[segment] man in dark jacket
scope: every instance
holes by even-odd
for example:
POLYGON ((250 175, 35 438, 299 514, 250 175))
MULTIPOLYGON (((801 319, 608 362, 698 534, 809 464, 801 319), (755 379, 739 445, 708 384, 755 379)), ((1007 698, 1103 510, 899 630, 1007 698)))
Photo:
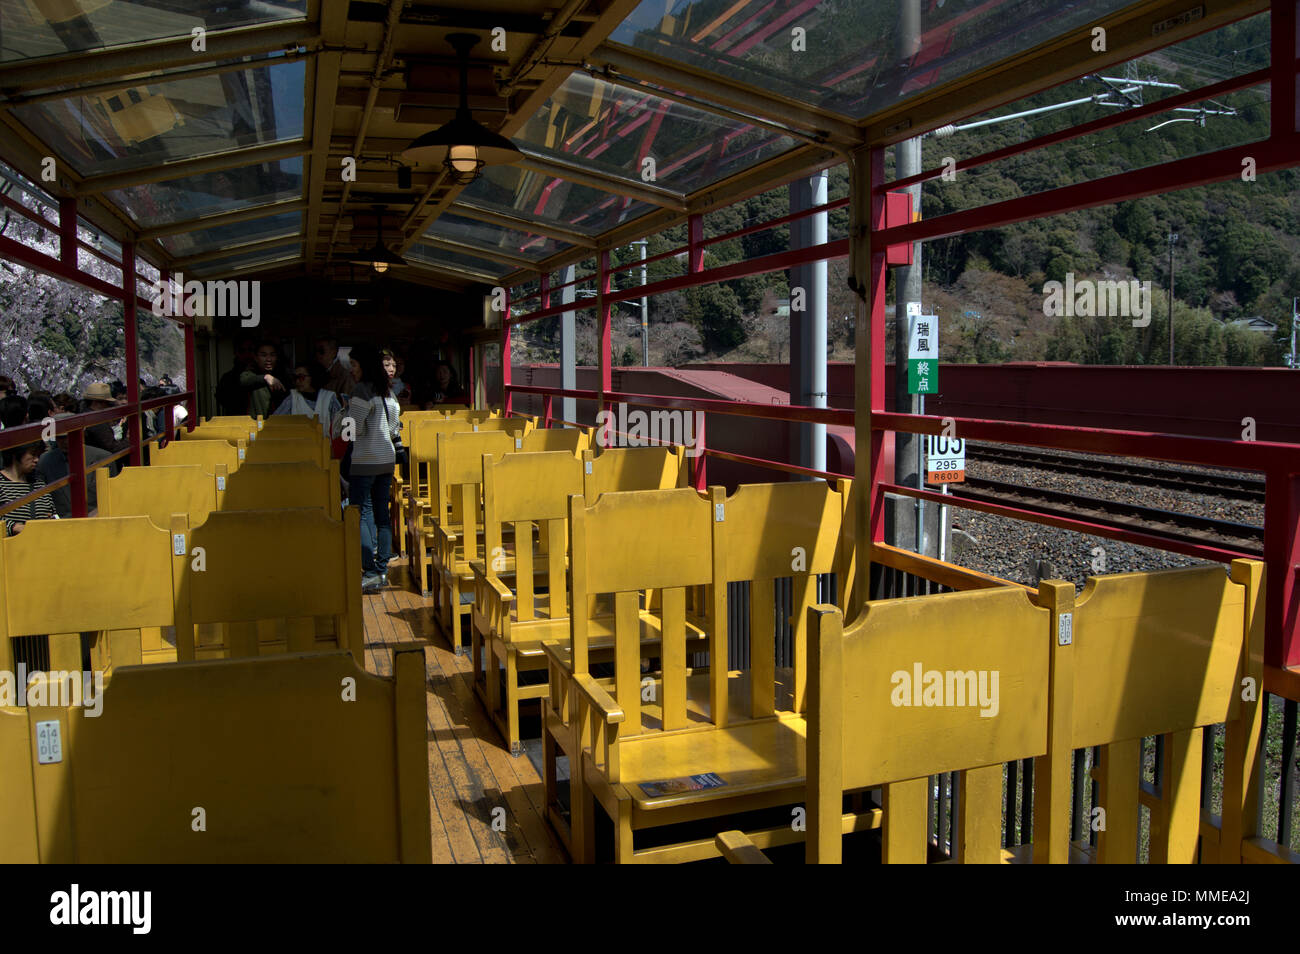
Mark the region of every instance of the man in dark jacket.
POLYGON ((255 351, 253 339, 245 337, 235 344, 235 360, 232 368, 221 377, 218 383, 216 392, 217 400, 223 414, 230 415, 243 415, 248 413, 249 391, 241 385, 241 376, 253 367, 255 351))
POLYGON ((258 344, 255 357, 255 365, 240 376, 240 383, 248 395, 248 414, 253 417, 269 417, 288 395, 288 389, 284 382, 291 377, 279 367, 279 350, 273 341, 265 340, 258 344))
MULTIPOLYGON (((99 448, 111 455, 127 448, 129 445, 124 422, 119 422, 122 426, 122 437, 117 437, 114 432, 114 425, 106 421, 86 429, 84 438, 86 446, 99 448)), ((88 386, 83 395, 84 411, 98 411, 116 407, 118 403, 113 396, 109 385, 101 382, 95 382, 88 386)), ((123 462, 119 461, 111 466, 111 472, 115 474, 120 470, 123 462)))

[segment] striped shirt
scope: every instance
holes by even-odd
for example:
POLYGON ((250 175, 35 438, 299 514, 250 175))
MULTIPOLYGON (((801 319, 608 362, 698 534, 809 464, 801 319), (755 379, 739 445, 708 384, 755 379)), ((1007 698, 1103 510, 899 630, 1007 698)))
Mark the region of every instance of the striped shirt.
POLYGON ((352 393, 346 411, 355 423, 355 437, 349 474, 359 476, 375 476, 393 472, 396 457, 394 442, 400 435, 400 406, 392 397, 382 398, 376 397, 367 385, 359 383, 352 393))
MULTIPOLYGON (((56 515, 53 499, 49 493, 36 499, 28 501, 12 511, 6 512, 3 516, 5 536, 12 535, 16 524, 38 519, 54 519, 56 515)), ((46 486, 46 480, 38 473, 33 473, 31 482, 23 480, 11 480, 0 471, 0 508, 46 486)))

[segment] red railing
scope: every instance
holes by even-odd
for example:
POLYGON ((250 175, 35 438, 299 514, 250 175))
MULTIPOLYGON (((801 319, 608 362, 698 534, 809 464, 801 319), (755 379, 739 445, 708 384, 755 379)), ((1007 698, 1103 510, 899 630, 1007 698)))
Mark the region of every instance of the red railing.
MULTIPOLYGON (((186 391, 113 407, 0 430, 0 450, 44 441, 52 425, 55 437, 67 436, 68 476, 47 484, 40 489, 0 508, 0 515, 10 512, 27 502, 66 486, 70 488, 72 517, 87 517, 87 478, 96 470, 124 459, 138 466, 143 460, 144 444, 172 440, 175 434, 173 407, 183 404, 193 406, 197 392, 186 391), (87 467, 85 452, 85 429, 104 423, 113 424, 125 418, 129 446, 87 467), (143 441, 140 415, 145 411, 162 409, 162 427, 154 437, 143 441)), ((185 425, 189 430, 197 423, 191 411, 185 425)))

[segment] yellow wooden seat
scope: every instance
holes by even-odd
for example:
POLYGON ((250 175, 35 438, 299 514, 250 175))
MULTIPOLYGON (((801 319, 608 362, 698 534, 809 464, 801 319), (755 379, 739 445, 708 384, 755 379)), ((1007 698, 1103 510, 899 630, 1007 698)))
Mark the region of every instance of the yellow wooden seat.
POLYGON ((260 435, 259 423, 247 417, 241 424, 204 424, 197 427, 192 431, 188 431, 183 428, 177 430, 175 438, 179 441, 204 440, 225 440, 233 444, 239 441, 244 441, 249 444, 253 443, 260 435))
POLYGON ((224 510, 267 510, 301 508, 320 509, 333 519, 341 515, 341 499, 338 461, 330 459, 326 468, 309 461, 282 463, 261 463, 247 462, 223 481, 218 475, 218 508, 224 510))
POLYGON ((240 441, 234 444, 224 440, 210 440, 186 439, 151 448, 150 465, 198 465, 215 474, 217 466, 224 466, 229 474, 236 471, 246 454, 246 442, 240 441))
POLYGON ((205 519, 208 513, 218 508, 218 485, 226 480, 225 467, 219 464, 215 475, 201 465, 160 465, 148 467, 127 467, 111 478, 106 468, 96 471, 96 490, 99 517, 147 515, 159 528, 169 527, 172 513, 185 513, 195 522, 205 519))
MULTIPOLYGON (((522 754, 519 727, 519 706, 524 700, 545 698, 547 682, 535 680, 525 685, 526 674, 547 670, 542 643, 563 638, 568 632, 567 519, 569 496, 583 493, 583 463, 566 450, 537 453, 517 453, 483 460, 484 558, 472 563, 474 601, 472 605, 471 658, 476 688, 514 755, 522 754), (498 660, 504 669, 504 699, 498 681, 498 660)), ((606 655, 612 647, 613 620, 608 608, 591 618, 593 649, 606 655)), ((641 612, 647 651, 659 635, 659 623, 653 612, 641 612)), ((701 631, 689 622, 691 638, 699 639, 701 631)), ((524 438, 525 450, 531 438, 549 431, 536 431, 524 438)))
MULTIPOLYGON (((602 495, 593 507, 571 498, 572 608, 568 674, 561 649, 550 644, 551 710, 568 709, 567 731, 548 711, 548 743, 570 751, 571 849, 575 860, 593 860, 594 804, 601 804, 614 824, 616 862, 682 861, 717 855, 712 837, 660 835, 658 846, 637 845, 636 832, 706 819, 719 827, 728 815, 801 803, 803 795, 802 742, 806 732, 799 709, 805 680, 804 627, 794 628, 794 672, 777 672, 774 580, 793 576, 792 615, 796 621, 815 598, 817 576, 835 569, 845 493, 820 482, 741 486, 730 500, 716 487, 706 496, 687 488, 602 495), (590 674, 589 598, 600 593, 614 594, 616 627, 613 683, 603 682, 590 674), (750 583, 750 628, 739 636, 748 642, 751 666, 744 674, 728 669, 728 582, 750 583), (638 593, 650 589, 661 620, 660 676, 647 676, 642 667, 646 656, 630 624, 640 612, 638 593), (709 665, 706 671, 688 667, 686 633, 689 591, 701 587, 709 665)), ((799 840, 803 835, 788 823, 755 833, 765 845, 799 840)))
POLYGON ((542 428, 528 432, 522 439, 521 452, 530 453, 564 451, 576 456, 580 455, 591 446, 591 429, 563 428, 542 428))
POLYGON ((227 656, 253 656, 270 652, 300 653, 333 647, 351 652, 359 667, 364 665, 364 642, 360 590, 361 575, 359 509, 349 508, 341 519, 318 509, 303 509, 212 512, 204 523, 190 529, 186 546, 193 558, 186 566, 180 585, 176 631, 176 655, 181 660, 227 656), (332 632, 318 635, 317 618, 332 618, 332 632))
POLYGON ((302 461, 313 463, 322 468, 327 467, 331 459, 330 444, 319 433, 292 437, 278 437, 276 431, 269 434, 264 432, 248 446, 245 456, 246 462, 263 464, 290 463, 302 461))
POLYGON ((1121 574, 1090 579, 1074 605, 1072 651, 1053 673, 1062 689, 1053 695, 1052 756, 1035 776, 1035 859, 1048 850, 1052 861, 1064 860, 1069 834, 1070 750, 1100 745, 1101 759, 1095 770, 1106 827, 1098 835, 1095 857, 1099 862, 1132 864, 1137 857, 1140 803, 1151 810, 1149 858, 1156 863, 1189 863, 1200 859, 1236 864, 1255 854, 1255 860, 1279 860, 1277 846, 1258 837, 1258 786, 1262 711, 1263 565, 1253 560, 1233 562, 1230 578, 1215 566, 1161 572, 1121 574), (1217 827, 1201 816, 1203 727, 1225 722, 1222 824, 1217 827), (1143 737, 1164 735, 1160 797, 1143 792, 1139 753, 1143 737), (1069 697, 1063 688, 1073 675, 1069 697), (1040 803, 1046 816, 1039 822, 1040 803))
MULTIPOLYGON (((499 456, 516 451, 516 440, 508 433, 499 429, 438 434, 436 458, 432 466, 431 487, 436 496, 434 528, 425 534, 425 542, 432 545, 435 580, 439 590, 438 617, 453 650, 458 654, 468 652, 468 641, 462 641, 462 613, 468 612, 473 596, 473 575, 471 564, 479 559, 481 536, 483 458, 485 454, 499 456)), ((513 558, 507 557, 499 572, 513 575, 513 558)))
MULTIPOLYGON (((407 490, 407 522, 408 558, 411 577, 424 597, 435 599, 435 613, 438 612, 436 577, 432 574, 432 541, 429 537, 437 523, 438 515, 436 507, 438 499, 432 479, 436 467, 438 435, 472 430, 473 425, 464 420, 451 420, 429 416, 413 418, 403 436, 408 445, 412 485, 407 490)), ((453 503, 453 518, 459 519, 459 501, 453 503)))
MULTIPOLYGON (((1076 602, 1072 583, 1040 583, 1037 605, 1018 589, 990 589, 870 603, 847 628, 838 610, 823 605, 810 611, 813 633, 808 724, 808 860, 833 863, 841 859, 844 791, 883 785, 882 848, 884 862, 925 863, 928 853, 930 776, 960 770, 954 861, 993 863, 1011 861, 1133 863, 1137 857, 1140 802, 1151 810, 1150 859, 1158 863, 1196 861, 1199 842, 1200 857, 1238 864, 1252 854, 1278 861, 1284 853, 1257 836, 1260 707, 1249 681, 1259 684, 1262 564, 1237 560, 1228 579, 1219 567, 1093 577, 1076 602), (1002 809, 1004 762, 1036 757, 1032 845, 1004 850, 1002 809), (1071 771, 1075 749, 1103 746, 1096 774, 1101 796, 1092 817, 1100 826, 1097 848, 1071 843, 1071 771), (1201 730, 1225 722, 1223 823, 1219 828, 1201 819, 1201 730), (1140 755, 1143 737, 1165 736, 1160 796, 1142 790, 1140 755)), ((737 832, 720 839, 733 850, 733 860, 757 860, 737 832)))
POLYGON ((97 712, 70 706, 0 707, 0 862, 103 863, 431 862, 431 838, 428 794, 424 656, 418 649, 395 654, 392 679, 368 674, 346 653, 125 668, 110 675, 97 712), (49 764, 38 758, 36 723, 57 723, 63 758, 49 764))

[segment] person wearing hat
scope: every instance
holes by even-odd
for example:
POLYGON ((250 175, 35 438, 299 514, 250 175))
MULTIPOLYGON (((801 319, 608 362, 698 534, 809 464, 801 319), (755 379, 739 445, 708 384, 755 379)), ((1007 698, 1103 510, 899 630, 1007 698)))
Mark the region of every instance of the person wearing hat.
MULTIPOLYGON (((115 438, 112 424, 103 422, 85 429, 85 443, 87 447, 95 447, 106 451, 111 455, 126 448, 128 444, 127 437, 115 438)), ((108 384, 100 382, 95 382, 88 386, 83 395, 83 401, 86 411, 97 411, 119 406, 108 384)))
MULTIPOLYGON (((69 475, 67 451, 67 434, 60 434, 53 445, 40 456, 36 466, 37 472, 48 485, 69 475)), ((49 492, 58 516, 65 519, 71 516, 71 487, 66 485, 49 492)), ((86 478, 87 511, 92 516, 97 510, 97 482, 93 473, 86 478)), ((87 444, 84 449, 86 466, 89 467, 110 455, 107 451, 87 444)), ((73 415, 65 411, 52 415, 56 421, 73 415)))

